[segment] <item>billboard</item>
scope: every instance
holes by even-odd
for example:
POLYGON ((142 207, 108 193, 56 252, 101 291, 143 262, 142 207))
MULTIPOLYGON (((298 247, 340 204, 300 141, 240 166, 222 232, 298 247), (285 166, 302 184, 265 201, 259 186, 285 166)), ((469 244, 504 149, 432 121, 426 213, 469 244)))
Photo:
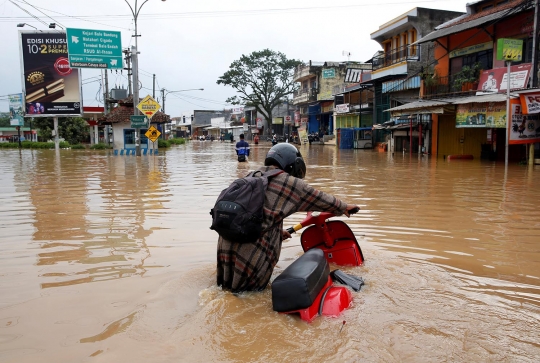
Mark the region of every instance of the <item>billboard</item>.
POLYGON ((483 103, 475 103, 461 104, 457 105, 456 114, 456 128, 474 128, 478 127, 483 128, 485 127, 490 128, 502 128, 506 127, 506 102, 485 102, 483 103))
POLYGON ((65 32, 36 32, 20 31, 20 50, 23 75, 23 89, 25 96, 25 110, 26 116, 39 117, 62 116, 78 116, 82 114, 80 72, 69 67, 67 45, 65 32))
POLYGON ((523 114, 523 107, 521 102, 516 99, 512 99, 510 102, 512 121, 509 125, 509 145, 518 144, 535 143, 540 141, 540 119, 539 115, 527 115, 523 114))
POLYGON ((24 112, 22 94, 21 93, 15 94, 8 95, 9 103, 10 126, 24 126, 24 112))
MULTIPOLYGON (((496 93, 507 90, 508 81, 507 74, 507 67, 497 68, 483 71, 480 76, 478 87, 476 94, 477 95, 496 93)), ((530 63, 526 63, 510 67, 510 90, 526 88, 528 82, 532 64, 530 63)))

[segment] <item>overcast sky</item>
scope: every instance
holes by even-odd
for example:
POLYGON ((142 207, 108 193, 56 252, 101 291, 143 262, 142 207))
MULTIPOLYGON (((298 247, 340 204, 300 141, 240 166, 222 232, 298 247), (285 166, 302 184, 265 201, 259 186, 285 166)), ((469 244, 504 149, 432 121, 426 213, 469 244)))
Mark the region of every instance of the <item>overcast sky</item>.
MULTIPOLYGON (((167 94, 165 111, 173 117, 194 109, 223 109, 227 98, 235 94, 234 89, 216 84, 217 79, 226 71, 231 63, 242 55, 267 48, 284 53, 287 57, 307 61, 346 61, 343 51, 351 52, 350 61, 367 61, 381 47, 369 37, 381 25, 416 7, 420 7, 465 12, 466 0, 415 1, 399 0, 345 0, 338 2, 315 0, 276 0, 270 1, 226 0, 166 0, 150 0, 142 7, 138 20, 140 61, 141 98, 152 93, 152 73, 157 77, 156 89, 179 90, 204 88, 204 91, 190 91, 167 94)), ((48 30, 48 23, 55 22, 66 28, 74 28, 122 31, 122 48, 131 47, 134 24, 132 12, 124 0, 0 0, 0 33, 3 39, 3 49, 0 55, 0 112, 8 112, 7 94, 19 93, 22 89, 19 43, 18 23, 26 23, 43 30, 48 30)), ((101 71, 83 69, 83 106, 102 106, 100 83, 96 81, 101 71)), ((127 87, 126 72, 109 72, 109 86, 127 87)), ((127 0, 133 7, 136 0, 127 0)), ((160 92, 156 91, 156 98, 161 98, 160 92)), ((144 1, 138 0, 138 7, 144 1)))

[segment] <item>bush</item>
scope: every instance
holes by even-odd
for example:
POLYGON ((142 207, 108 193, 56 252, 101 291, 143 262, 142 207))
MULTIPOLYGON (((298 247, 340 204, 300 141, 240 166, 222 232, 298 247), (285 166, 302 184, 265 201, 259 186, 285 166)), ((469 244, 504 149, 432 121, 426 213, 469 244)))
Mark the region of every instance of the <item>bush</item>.
POLYGON ((176 145, 182 145, 186 143, 186 140, 183 138, 174 138, 169 140, 170 143, 176 145))
POLYGON ((79 144, 74 144, 76 145, 72 145, 71 148, 73 149, 84 150, 86 149, 85 145, 79 144))
POLYGON ((106 144, 102 143, 98 143, 91 146, 90 149, 95 150, 103 150, 111 148, 106 144))
POLYGON ((167 140, 158 139, 158 148, 166 148, 170 147, 171 143, 167 140))

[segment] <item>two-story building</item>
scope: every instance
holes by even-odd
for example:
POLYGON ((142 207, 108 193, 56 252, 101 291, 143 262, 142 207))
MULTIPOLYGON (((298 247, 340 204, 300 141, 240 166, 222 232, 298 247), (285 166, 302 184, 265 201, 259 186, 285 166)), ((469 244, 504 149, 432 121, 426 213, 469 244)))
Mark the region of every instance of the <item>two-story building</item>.
MULTIPOLYGON (((388 109, 419 100, 421 75, 433 67, 434 51, 434 46, 430 41, 420 45, 417 40, 429 34, 437 26, 464 14, 459 12, 430 9, 417 7, 404 14, 381 25, 378 30, 371 34, 371 39, 379 43, 382 48, 372 59, 373 68, 370 81, 374 88, 374 123, 383 124, 390 120, 391 115, 387 111, 388 109)), ((410 130, 396 128, 392 130, 390 137, 396 151, 410 148, 410 130)), ((386 141, 389 132, 387 128, 383 132, 379 131, 376 135, 376 141, 386 141)), ((418 134, 415 139, 418 144, 418 134)))
POLYGON ((532 34, 539 33, 534 28, 534 4, 524 0, 485 0, 467 4, 467 13, 438 26, 436 30, 419 39, 415 44, 422 46, 434 42, 433 61, 433 70, 430 75, 425 72, 422 82, 422 100, 393 108, 389 111, 396 117, 404 113, 414 120, 423 117, 430 118, 429 127, 433 141, 428 151, 443 158, 452 155, 499 160, 504 160, 508 151, 510 160, 518 161, 527 156, 520 144, 537 142, 536 129, 540 130, 538 115, 524 115, 521 110, 528 110, 522 98, 517 97, 519 93, 529 92, 531 74, 536 75, 538 68, 533 49, 539 49, 532 34), (522 59, 511 64, 509 78, 505 61, 497 59, 497 40, 507 38, 522 40, 522 59), (511 114, 507 115, 507 100, 508 80, 510 80, 511 104, 511 114))

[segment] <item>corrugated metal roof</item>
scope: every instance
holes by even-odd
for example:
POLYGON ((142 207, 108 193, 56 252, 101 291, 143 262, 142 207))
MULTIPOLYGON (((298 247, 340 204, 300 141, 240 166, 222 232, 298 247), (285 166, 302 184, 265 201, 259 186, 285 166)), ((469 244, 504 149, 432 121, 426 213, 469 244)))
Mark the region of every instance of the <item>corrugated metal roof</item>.
POLYGON ((453 99, 448 99, 448 101, 424 100, 420 100, 385 110, 387 112, 399 111, 417 109, 446 106, 452 103, 453 99))
MULTIPOLYGON (((485 102, 505 102, 507 97, 506 94, 499 93, 495 93, 495 94, 473 96, 461 98, 457 100, 456 100, 452 103, 455 104, 478 103, 485 102)), ((510 96, 512 97, 510 98, 516 98, 514 97, 510 96)))
POLYGON ((504 10, 496 13, 490 14, 484 17, 475 19, 470 21, 451 26, 434 31, 430 33, 424 37, 418 40, 412 45, 425 43, 449 35, 461 32, 465 30, 477 27, 489 22, 509 15, 507 9, 504 10))

